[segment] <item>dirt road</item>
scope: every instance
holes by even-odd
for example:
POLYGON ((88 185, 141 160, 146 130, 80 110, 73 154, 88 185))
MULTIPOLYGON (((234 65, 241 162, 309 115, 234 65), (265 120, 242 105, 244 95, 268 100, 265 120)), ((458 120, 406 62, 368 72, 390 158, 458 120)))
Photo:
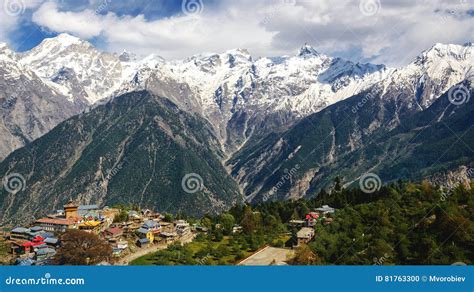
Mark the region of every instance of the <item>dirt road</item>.
MULTIPOLYGON (((120 258, 116 265, 127 265, 132 261, 138 258, 147 254, 155 252, 161 250, 165 249, 171 244, 155 244, 145 248, 137 248, 136 251, 122 258, 120 258)), ((177 241, 184 243, 188 243, 192 241, 194 239, 195 235, 193 233, 192 235, 187 237, 188 238, 182 238, 177 241)))

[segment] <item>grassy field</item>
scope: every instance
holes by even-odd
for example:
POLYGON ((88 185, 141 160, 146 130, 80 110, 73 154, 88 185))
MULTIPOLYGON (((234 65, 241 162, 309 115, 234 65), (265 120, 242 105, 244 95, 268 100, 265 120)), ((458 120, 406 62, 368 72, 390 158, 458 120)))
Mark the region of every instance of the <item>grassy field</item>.
MULTIPOLYGON (((232 265, 244 258, 252 254, 255 250, 250 248, 240 237, 224 236, 221 241, 214 241, 210 240, 205 237, 199 237, 194 241, 183 246, 177 245, 171 245, 168 249, 149 254, 136 259, 129 264, 134 265, 232 265)), ((282 241, 284 242, 289 239, 289 236, 285 235, 274 240, 273 242, 282 241)))

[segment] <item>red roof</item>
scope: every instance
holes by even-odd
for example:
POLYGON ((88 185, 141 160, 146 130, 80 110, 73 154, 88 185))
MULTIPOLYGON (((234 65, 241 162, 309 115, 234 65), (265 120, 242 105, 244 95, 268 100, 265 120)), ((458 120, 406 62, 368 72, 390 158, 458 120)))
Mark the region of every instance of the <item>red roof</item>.
POLYGON ((307 220, 312 219, 317 219, 319 218, 319 214, 317 213, 312 212, 308 214, 307 213, 306 218, 307 220))
POLYGON ((22 246, 25 247, 31 247, 40 245, 45 244, 45 243, 41 241, 42 242, 34 242, 30 241, 30 242, 23 243, 22 246))
POLYGON ((36 221, 36 223, 40 223, 58 225, 73 225, 75 222, 75 220, 71 219, 61 219, 45 218, 41 218, 36 221))
POLYGON ((34 237, 32 241, 33 242, 43 242, 44 240, 44 238, 38 235, 34 237))
POLYGON ((124 232, 123 231, 121 228, 117 227, 112 227, 106 230, 108 231, 106 232, 116 235, 124 232))

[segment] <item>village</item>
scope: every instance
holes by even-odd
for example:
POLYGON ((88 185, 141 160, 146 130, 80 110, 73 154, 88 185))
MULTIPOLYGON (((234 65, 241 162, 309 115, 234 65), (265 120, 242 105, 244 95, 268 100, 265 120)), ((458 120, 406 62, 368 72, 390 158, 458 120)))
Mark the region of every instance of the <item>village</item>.
MULTIPOLYGON (((176 220, 168 218, 164 215, 148 209, 136 210, 125 210, 118 208, 100 207, 96 205, 81 205, 71 201, 58 210, 42 218, 37 219, 28 226, 17 226, 3 232, 3 240, 9 248, 13 264, 26 266, 31 265, 50 265, 62 243, 60 238, 67 230, 79 230, 95 234, 110 245, 112 250, 113 260, 100 263, 102 265, 125 265, 142 256, 164 249, 173 244, 182 244, 190 243, 199 234, 207 234, 209 229, 198 224, 191 224, 185 220, 176 220)), ((289 229, 298 231, 291 233, 292 242, 289 247, 275 247, 264 245, 236 263, 238 265, 269 265, 273 264, 284 265, 294 254, 294 250, 300 246, 309 243, 315 236, 315 228, 317 224, 327 225, 333 223, 335 209, 326 205, 311 211, 301 220, 290 220, 287 224, 289 229)), ((232 228, 232 234, 242 233, 242 226, 235 224, 232 228)), ((219 224, 213 227, 221 228, 219 224)))

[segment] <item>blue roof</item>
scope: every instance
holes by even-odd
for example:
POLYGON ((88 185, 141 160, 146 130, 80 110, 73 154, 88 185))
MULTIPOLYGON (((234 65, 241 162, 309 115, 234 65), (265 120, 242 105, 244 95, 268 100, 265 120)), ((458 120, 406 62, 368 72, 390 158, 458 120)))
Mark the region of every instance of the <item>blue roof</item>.
POLYGON ((46 243, 55 244, 57 244, 59 240, 57 238, 49 237, 51 238, 47 238, 43 241, 46 243))
POLYGON ((142 238, 138 240, 140 243, 149 243, 149 242, 148 238, 142 238))
POLYGON ((149 228, 160 227, 160 224, 159 223, 152 220, 145 220, 143 224, 144 227, 149 228))
POLYGON ((97 210, 99 209, 98 205, 93 204, 91 205, 80 205, 78 208, 78 210, 97 210))
POLYGON ((30 231, 30 229, 22 227, 18 227, 14 228, 11 232, 18 233, 26 233, 30 231))
POLYGON ((146 234, 150 231, 147 229, 142 227, 138 229, 137 232, 145 234, 146 234))
POLYGON ((40 232, 39 235, 46 239, 47 238, 55 237, 54 236, 54 234, 50 232, 40 232))
POLYGON ((36 251, 37 256, 38 255, 43 255, 54 254, 57 252, 54 249, 50 248, 43 248, 36 251))

